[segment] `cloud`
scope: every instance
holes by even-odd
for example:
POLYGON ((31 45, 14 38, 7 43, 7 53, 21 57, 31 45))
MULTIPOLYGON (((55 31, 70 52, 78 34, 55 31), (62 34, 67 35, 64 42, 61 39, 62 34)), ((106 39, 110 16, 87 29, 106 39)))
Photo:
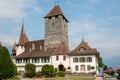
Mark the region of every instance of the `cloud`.
MULTIPOLYGON (((110 25, 108 28, 108 25, 106 25, 103 27, 99 26, 96 20, 95 22, 93 19, 89 20, 91 19, 84 21, 79 20, 73 21, 69 24, 69 39, 70 49, 72 50, 78 46, 82 40, 82 36, 84 36, 84 40, 89 43, 89 45, 93 48, 97 48, 97 49, 100 53, 100 55, 104 58, 111 58, 109 57, 119 55, 120 57, 120 49, 119 51, 120 45, 117 43, 120 43, 120 38, 116 35, 112 34, 113 32, 113 28, 115 31, 114 27, 110 27, 110 25)), ((117 19, 115 18, 117 17, 113 18, 111 19, 117 19)), ((104 25, 104 23, 100 23, 103 25, 104 25)))
POLYGON ((19 40, 15 38, 17 37, 13 37, 12 35, 4 35, 0 34, 0 41, 2 44, 3 45, 9 46, 13 46, 14 43, 18 41, 19 40))
POLYGON ((38 1, 36 0, 0 0, 0 21, 5 20, 16 20, 20 19, 25 18, 27 17, 29 13, 28 14, 29 10, 28 12, 27 9, 33 11, 39 12, 40 10, 41 9, 37 6, 35 6, 35 3, 38 1))

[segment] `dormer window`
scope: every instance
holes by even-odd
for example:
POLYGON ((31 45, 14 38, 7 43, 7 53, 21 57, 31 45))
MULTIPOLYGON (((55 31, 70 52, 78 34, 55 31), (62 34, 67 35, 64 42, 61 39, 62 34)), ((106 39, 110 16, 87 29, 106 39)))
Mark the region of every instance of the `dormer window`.
POLYGON ((42 50, 42 46, 40 46, 40 50, 42 50))
POLYGON ((80 48, 81 53, 82 52, 86 50, 84 48, 80 48))
POLYGON ((31 52, 31 48, 30 47, 29 52, 31 52))
POLYGON ((36 49, 35 48, 35 44, 32 44, 32 50, 36 49))

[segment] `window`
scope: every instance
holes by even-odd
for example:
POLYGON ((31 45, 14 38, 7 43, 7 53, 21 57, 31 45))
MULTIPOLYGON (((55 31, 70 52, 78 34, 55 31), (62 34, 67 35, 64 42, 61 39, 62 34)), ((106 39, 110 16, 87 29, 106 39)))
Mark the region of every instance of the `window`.
POLYGON ((56 15, 55 18, 58 18, 58 15, 56 15))
POLYGON ((81 65, 80 68, 80 69, 83 73, 85 70, 85 65, 81 65))
POLYGON ((40 50, 42 50, 42 46, 40 46, 40 50))
POLYGON ((78 58, 76 56, 74 59, 73 57, 73 62, 78 62, 78 58))
POLYGON ((16 63, 22 63, 22 59, 16 59, 16 63))
POLYGON ((23 63, 30 63, 30 59, 28 58, 24 58, 23 61, 23 63))
POLYGON ((66 60, 66 56, 64 54, 63 59, 64 60, 66 60))
POLYGON ((32 58, 32 63, 39 63, 39 58, 32 58))
POLYGON ((78 65, 75 65, 75 71, 78 71, 79 70, 78 65))
POLYGON ((54 23, 52 23, 52 27, 54 27, 54 23))
POLYGON ((30 47, 29 52, 31 52, 31 48, 30 47))
POLYGON ((87 62, 92 62, 92 57, 87 57, 87 62))
POLYGON ((81 57, 80 60, 80 62, 85 62, 85 58, 83 57, 81 57))
POLYGON ((89 65, 87 65, 87 70, 90 71, 91 70, 91 66, 89 65))
POLYGON ((80 48, 81 53, 82 52, 86 50, 84 48, 80 48))
POLYGON ((59 60, 59 56, 56 56, 56 61, 59 60))
POLYGON ((48 57, 44 57, 46 58, 41 58, 41 63, 49 63, 50 62, 50 58, 48 57))

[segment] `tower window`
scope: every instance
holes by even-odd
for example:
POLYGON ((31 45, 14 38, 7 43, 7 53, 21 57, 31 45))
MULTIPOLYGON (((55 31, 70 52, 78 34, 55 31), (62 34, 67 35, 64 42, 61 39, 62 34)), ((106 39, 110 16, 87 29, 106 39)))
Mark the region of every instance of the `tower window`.
POLYGON ((55 18, 58 18, 58 15, 56 15, 55 18))
POLYGON ((51 17, 48 18, 51 19, 51 17))
POLYGON ((52 23, 52 27, 54 27, 54 23, 52 23))

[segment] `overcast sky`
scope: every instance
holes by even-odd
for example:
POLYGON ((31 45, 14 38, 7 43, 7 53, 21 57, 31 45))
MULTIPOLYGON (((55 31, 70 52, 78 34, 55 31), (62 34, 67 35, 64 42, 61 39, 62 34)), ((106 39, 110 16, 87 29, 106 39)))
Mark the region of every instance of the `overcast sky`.
MULTIPOLYGON (((115 56, 120 56, 120 0, 59 0, 59 5, 64 13, 66 17, 69 21, 68 27, 69 29, 69 44, 70 50, 74 49, 82 40, 82 36, 84 36, 84 41, 88 42, 89 45, 93 48, 97 48, 97 49, 100 53, 101 56, 105 59, 115 56)), ((25 31, 29 39, 29 40, 33 40, 44 39, 44 30, 45 26, 44 21, 44 16, 46 16, 49 11, 55 6, 55 0, 0 0, 0 40, 4 46, 13 46, 14 42, 17 42, 19 38, 21 28, 24 18, 24 21, 25 31)))

